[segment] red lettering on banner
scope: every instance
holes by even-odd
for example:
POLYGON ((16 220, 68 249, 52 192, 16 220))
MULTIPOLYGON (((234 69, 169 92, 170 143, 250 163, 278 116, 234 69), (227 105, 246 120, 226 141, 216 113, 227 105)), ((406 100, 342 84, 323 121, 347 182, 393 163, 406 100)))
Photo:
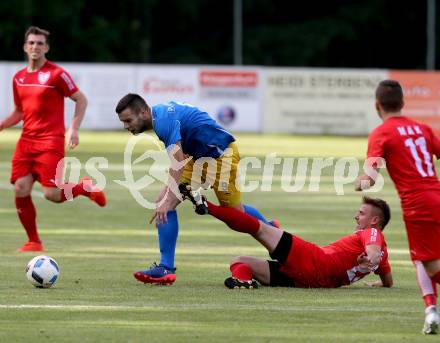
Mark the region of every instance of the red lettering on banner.
POLYGON ((144 93, 166 93, 185 94, 194 93, 194 87, 190 84, 183 84, 180 80, 176 79, 164 79, 155 77, 151 77, 144 80, 143 85, 143 89, 144 93))
POLYGON ((201 86, 210 87, 257 87, 258 77, 256 71, 201 71, 199 75, 199 81, 201 86))

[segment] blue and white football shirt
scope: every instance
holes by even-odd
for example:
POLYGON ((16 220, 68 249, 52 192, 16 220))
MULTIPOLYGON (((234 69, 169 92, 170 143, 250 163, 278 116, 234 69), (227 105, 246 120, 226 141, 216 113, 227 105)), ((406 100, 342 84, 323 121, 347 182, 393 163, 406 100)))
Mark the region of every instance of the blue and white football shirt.
POLYGON ((222 155, 224 151, 235 138, 206 113, 191 105, 172 101, 170 102, 153 106, 152 111, 153 129, 159 138, 165 145, 167 149, 174 144, 181 140, 182 149, 184 153, 191 156, 195 159, 203 157, 208 157, 217 158, 222 155))

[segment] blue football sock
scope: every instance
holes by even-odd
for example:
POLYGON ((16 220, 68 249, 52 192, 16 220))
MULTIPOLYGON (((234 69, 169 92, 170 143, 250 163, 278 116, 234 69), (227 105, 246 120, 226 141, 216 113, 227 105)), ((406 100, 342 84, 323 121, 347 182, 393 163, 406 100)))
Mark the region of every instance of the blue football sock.
POLYGON ((273 225, 271 223, 267 221, 263 215, 255 208, 245 204, 243 204, 244 209, 246 213, 260 220, 269 225, 273 225))
POLYGON ((167 223, 158 225, 158 235, 160 251, 161 256, 160 263, 161 264, 171 269, 175 268, 174 267, 174 261, 176 245, 178 234, 178 219, 176 210, 167 212, 167 216, 168 220, 167 223))

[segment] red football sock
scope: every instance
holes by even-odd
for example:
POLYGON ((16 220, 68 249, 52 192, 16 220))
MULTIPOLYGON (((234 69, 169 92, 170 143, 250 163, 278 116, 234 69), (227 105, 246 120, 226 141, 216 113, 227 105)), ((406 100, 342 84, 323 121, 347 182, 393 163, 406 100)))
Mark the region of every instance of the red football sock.
POLYGON ((252 269, 246 264, 241 262, 237 262, 230 265, 230 269, 232 274, 232 277, 236 278, 240 280, 252 280, 252 269))
POLYGON ((75 198, 80 195, 87 196, 85 197, 90 197, 90 192, 85 190, 83 186, 83 183, 76 184, 70 183, 65 183, 67 184, 63 184, 61 191, 61 202, 75 198))
POLYGON ((18 216, 27 234, 29 242, 41 242, 37 231, 36 220, 36 210, 32 201, 31 196, 25 197, 16 197, 15 202, 18 216))
POLYGON ((437 305, 437 297, 433 294, 429 294, 423 297, 425 308, 429 307, 430 306, 437 305))
POLYGON ((431 278, 432 280, 437 283, 440 283, 440 271, 439 271, 432 277, 431 278))
POLYGON ((218 206, 208 201, 208 212, 213 216, 222 221, 226 224, 233 230, 254 235, 258 232, 260 224, 258 219, 236 209, 227 207, 218 206))

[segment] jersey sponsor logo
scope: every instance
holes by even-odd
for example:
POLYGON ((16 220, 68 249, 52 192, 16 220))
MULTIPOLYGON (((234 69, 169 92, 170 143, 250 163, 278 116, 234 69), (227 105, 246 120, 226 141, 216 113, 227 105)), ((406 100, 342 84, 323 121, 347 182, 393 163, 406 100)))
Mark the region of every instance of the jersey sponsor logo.
POLYGON ((64 72, 63 73, 62 71, 61 76, 67 85, 69 89, 69 90, 73 90, 75 87, 74 83, 73 82, 69 76, 64 72))
POLYGON ((41 70, 38 74, 38 82, 41 84, 46 84, 50 77, 51 72, 41 72, 41 70))
POLYGON ((14 79, 14 83, 15 82, 17 86, 22 87, 32 87, 49 88, 54 88, 56 87, 51 85, 47 85, 36 83, 25 83, 25 78, 20 78, 18 79, 14 79))
POLYGON ((372 228, 371 234, 370 237, 370 242, 376 242, 378 233, 377 234, 377 229, 372 228))

